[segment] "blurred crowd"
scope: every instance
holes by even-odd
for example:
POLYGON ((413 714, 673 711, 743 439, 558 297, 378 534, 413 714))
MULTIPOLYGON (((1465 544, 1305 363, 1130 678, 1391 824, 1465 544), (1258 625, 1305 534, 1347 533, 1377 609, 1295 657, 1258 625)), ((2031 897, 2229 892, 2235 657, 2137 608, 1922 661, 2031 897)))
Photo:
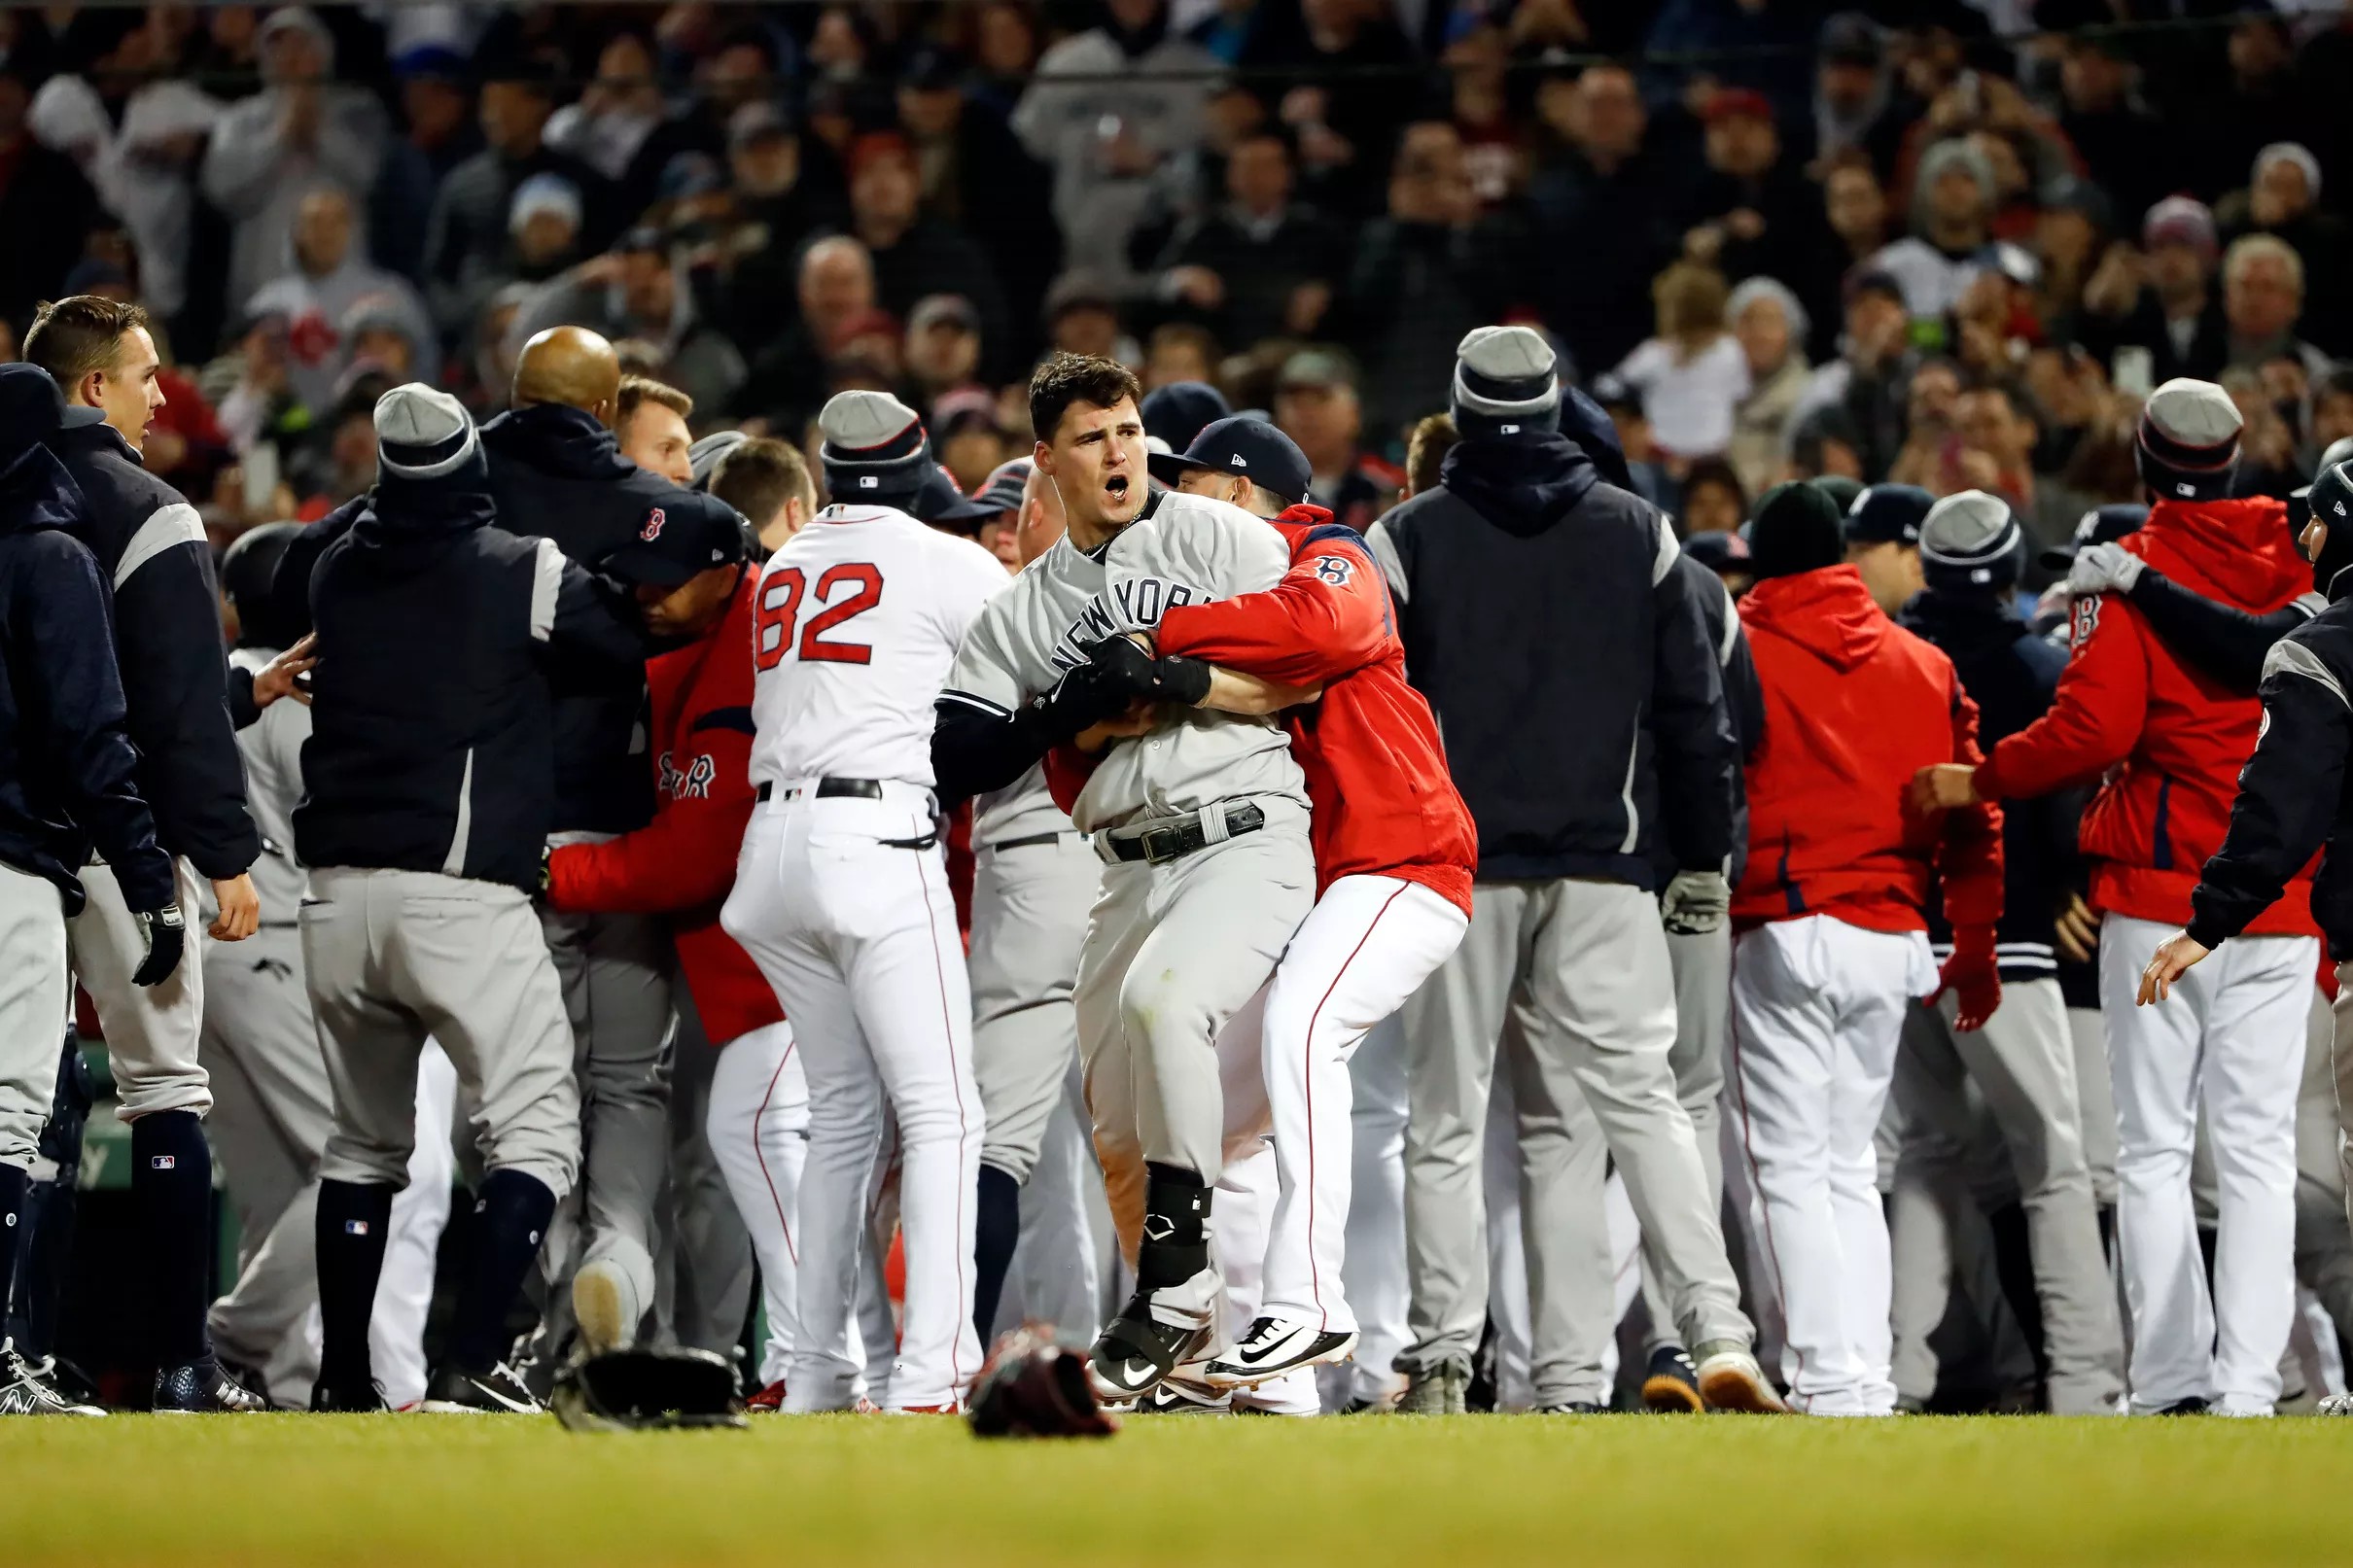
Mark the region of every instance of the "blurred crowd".
POLYGON ((86 292, 138 299, 167 330, 166 407, 149 459, 229 535, 253 520, 321 514, 369 482, 367 412, 385 386, 415 376, 495 409, 523 338, 556 322, 590 325, 692 401, 693 431, 739 425, 799 440, 831 392, 887 388, 918 407, 967 487, 1031 440, 1017 388, 1046 348, 1116 354, 1155 385, 1200 379, 1273 416, 1314 461, 1317 499, 1359 525, 1394 499, 1408 433, 1468 327, 1502 320, 1539 325, 1617 422, 1638 483, 1694 529, 1726 526, 1774 481, 1822 472, 2003 495, 2046 544, 2091 505, 2134 498, 2129 436, 2139 397, 2174 374, 2221 380, 2246 415, 2247 486, 2282 490, 2353 423, 2353 303, 2336 185, 2348 133, 2324 106, 2353 39, 2343 17, 2214 0, 1882 0, 1844 11, 1798 0, 873 0, 862 4, 51 8, 0 12, 0 332, 10 345, 40 299, 86 292))

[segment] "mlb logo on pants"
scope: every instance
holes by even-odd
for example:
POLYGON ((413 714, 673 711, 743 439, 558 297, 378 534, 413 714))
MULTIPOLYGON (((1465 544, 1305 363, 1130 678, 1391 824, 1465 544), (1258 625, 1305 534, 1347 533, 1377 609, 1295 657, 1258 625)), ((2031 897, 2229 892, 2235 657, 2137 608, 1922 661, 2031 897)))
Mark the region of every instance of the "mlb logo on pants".
POLYGON ((158 1155, 152 1158, 151 1163, 151 1168, 158 1170, 169 1170, 176 1169, 176 1157, 171 1155, 158 1155))
POLYGON ((364 1237, 369 1233, 369 1222, 364 1219, 347 1219, 343 1224, 343 1231, 347 1236, 364 1237))

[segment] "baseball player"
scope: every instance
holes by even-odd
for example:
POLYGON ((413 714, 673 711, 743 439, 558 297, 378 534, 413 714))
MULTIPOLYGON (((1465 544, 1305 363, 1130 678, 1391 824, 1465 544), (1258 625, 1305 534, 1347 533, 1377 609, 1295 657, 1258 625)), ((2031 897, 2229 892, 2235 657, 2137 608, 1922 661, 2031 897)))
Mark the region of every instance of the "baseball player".
MULTIPOLYGON (((1665 515, 1603 478, 1561 430, 1558 364, 1541 335, 1526 328, 1479 328, 1460 341, 1451 403, 1462 439, 1447 456, 1441 484, 1386 515, 1367 536, 1393 593, 1412 678, 1442 723, 1455 781, 1479 828, 1481 855, 1470 932, 1404 1010, 1414 1111, 1407 1132, 1407 1230, 1415 1341, 1397 1360, 1414 1378, 1402 1408, 1430 1414, 1462 1411, 1489 1293, 1480 1179, 1489 1097, 1507 1013, 1523 1001, 1530 1019, 1516 1096, 1526 1169, 1556 1162, 1576 1098, 1591 1103, 1658 1257, 1705 1398, 1721 1409, 1777 1411, 1779 1402, 1758 1369, 1689 1118, 1675 1098, 1672 970, 1659 917, 1658 851, 1663 843, 1678 868, 1664 889, 1668 918, 1696 931, 1721 926, 1738 803, 1738 759, 1716 653, 1665 515)), ((1528 1225, 1537 1323, 1563 1321, 1543 1299, 1590 1274, 1601 1219, 1598 1193, 1573 1195, 1584 1223, 1528 1225)), ((1603 1392, 1556 1344, 1540 1343, 1539 1404, 1552 1409, 1596 1401, 1603 1392)))
MULTIPOLYGON (((1981 1031, 1957 1033, 1951 1026, 1958 1000, 1912 1010, 1896 1070, 1894 1096, 1908 1125, 1897 1180, 1926 1179, 1956 1190, 1976 1119, 1969 1113, 1964 1069, 1999 1127, 2026 1217, 2045 1350, 2048 1407, 2058 1414, 2115 1414, 2123 1392, 2123 1344, 2084 1145, 2072 1044, 2056 975, 2053 921, 2060 904, 2070 823, 2052 819, 2060 801, 2019 801, 2003 813, 2005 892, 1995 950, 2003 1003, 1981 1031)), ((2029 630, 2011 606, 2024 555, 2023 532, 2004 501, 1971 490, 1936 502, 1926 515, 1918 542, 1927 588, 1906 608, 1901 624, 1947 654, 1982 716, 1981 745, 1995 745, 2047 711, 2066 657, 2029 630)), ((1896 1317, 1895 1364, 1911 1370, 1903 1394, 1924 1400, 1933 1387, 1936 1358, 1928 1338, 1937 1326, 1924 1310, 1916 1322, 1896 1317)), ((1918 1292, 1941 1319, 1946 1289, 1918 1292)), ((1954 934, 1939 926, 1931 938, 1949 957, 1954 934)), ((1941 1211, 1931 1203, 1909 1211, 1933 1225, 1941 1211)))
POLYGON ((1394 1011, 1454 950, 1468 923, 1476 833, 1451 782, 1427 705, 1406 682, 1386 589, 1359 534, 1334 524, 1325 508, 1299 505, 1314 480, 1308 459, 1288 437, 1262 420, 1240 415, 1211 423, 1183 454, 1150 460, 1155 472, 1181 493, 1223 501, 1271 520, 1290 549, 1292 567, 1273 590, 1166 610, 1152 638, 1159 654, 1225 667, 1322 693, 1314 707, 1289 720, 1292 748, 1308 783, 1318 883, 1317 902, 1285 950, 1265 1001, 1261 1052, 1279 1196, 1269 1218, 1262 1295, 1253 1322, 1205 1372, 1212 1386, 1250 1386, 1349 1356, 1358 1338, 1343 1281, 1352 1170, 1350 1062, 1368 1030, 1394 1011))
POLYGON ((1738 936, 1732 995, 1735 1111, 1750 1182, 1764 1275, 1780 1302, 1786 1328, 1783 1366, 1792 1409, 1828 1415, 1892 1414, 1889 1245, 1874 1149, 1909 999, 1949 989, 1958 994, 1956 1028, 1979 1030, 2001 1001, 1994 953, 2001 869, 1998 810, 1974 805, 1922 820, 1900 813, 1907 781, 1928 760, 1976 761, 1976 713, 1945 654, 1886 620, 1853 566, 1841 563, 1840 514, 1830 498, 1807 481, 1770 491, 1750 527, 1755 585, 1740 607, 1765 699, 1763 737, 1747 768, 1750 854, 1732 909, 1738 936), (1931 958, 1923 912, 1932 876, 1940 876, 1955 951, 1940 975, 1931 958))
MULTIPOLYGON (((1025 1198, 1079 1055, 1073 991, 1088 916, 1102 880, 1102 861, 1052 797, 1039 764, 1011 784, 976 797, 973 822, 974 867, 969 965, 974 1004, 974 1066, 987 1125, 977 1182, 975 1321, 985 1340, 997 1319, 1000 1296, 1023 1235, 1039 1247, 1058 1231, 1083 1239, 1087 1225, 1077 1191, 1058 1180, 1052 1209, 1024 1218, 1025 1198)), ((1054 488, 1027 458, 1001 468, 980 499, 1010 490, 1013 545, 1024 569, 1063 537, 1062 504, 1054 488)), ((1054 1247, 1072 1266, 1046 1279, 1046 1300, 1024 1291, 1025 1311, 1069 1331, 1094 1329, 1092 1258, 1083 1248, 1054 1247)))
POLYGON ((1122 1237, 1139 1237, 1137 1293, 1099 1337, 1089 1363, 1105 1397, 1135 1400, 1208 1344, 1220 1285, 1209 1252, 1210 1193, 1223 1161, 1224 1110, 1213 1045, 1219 1029, 1264 982, 1312 901, 1313 872, 1303 778, 1273 719, 1184 708, 1164 719, 1144 715, 1110 731, 1133 692, 1087 651, 1092 644, 1155 625, 1169 607, 1273 588, 1290 564, 1281 537, 1245 511, 1205 498, 1148 493, 1136 379, 1120 365, 1060 353, 1039 367, 1030 386, 1037 468, 1061 499, 1068 533, 975 621, 941 697, 934 748, 950 793, 1006 786, 1054 746, 1074 740, 1104 751, 1071 813, 1106 866, 1082 955, 1074 1001, 1095 1137, 1122 1237))
MULTIPOLYGON (((56 1077, 56 1040, 71 1017, 66 923, 83 906, 81 871, 95 841, 148 940, 130 980, 143 987, 160 983, 184 960, 174 867, 156 842, 154 819, 137 791, 138 756, 128 736, 105 583, 91 552, 77 540, 85 500, 61 464, 40 443, 58 429, 66 413, 56 384, 38 367, 0 366, 0 752, 10 763, 0 774, 0 1305, 9 1302, 19 1255, 18 1225, 56 1077)), ((61 1397, 43 1368, 0 1336, 0 1414, 103 1414, 61 1397)))
POLYGON ((970 993, 938 835, 929 712, 970 622, 1006 582, 1001 565, 974 543, 930 529, 903 510, 934 466, 917 416, 888 395, 853 391, 833 398, 820 414, 827 490, 839 498, 771 557, 760 577, 755 614, 753 781, 757 800, 722 924, 758 963, 792 1025, 810 1091, 809 1149, 800 1186, 798 1332, 786 1399, 790 1411, 848 1409, 858 1367, 849 1347, 863 1219, 888 1099, 901 1137, 900 1214, 908 1281, 898 1357, 875 1403, 894 1411, 954 1411, 981 1360, 972 1319, 973 1192, 983 1128, 972 1069, 970 993))
MULTIPOLYGON (((263 899, 261 926, 245 944, 208 948, 203 1037, 216 1098, 209 1131, 222 1155, 243 1242, 237 1280, 210 1309, 208 1328, 225 1360, 252 1369, 272 1400, 290 1408, 306 1402, 318 1372, 318 1272, 314 1245, 318 1166, 333 1121, 331 1089, 307 993, 297 915, 308 889, 306 873, 294 856, 291 816, 302 793, 300 750, 311 732, 309 709, 299 700, 270 704, 238 735, 252 811, 263 833, 263 853, 253 873, 263 899)), ((391 1214, 386 1269, 379 1281, 370 1330, 372 1357, 388 1403, 399 1409, 421 1401, 428 1376, 422 1343, 439 1238, 448 1216, 454 1162, 450 1139, 456 1080, 444 1053, 430 1045, 419 1063, 417 1145, 391 1214)), ((236 626, 231 671, 260 676, 294 639, 276 620, 270 582, 296 524, 268 524, 240 535, 221 562, 224 596, 236 626)))
POLYGON ((369 1328, 395 1199, 414 1144, 417 1058, 430 1032, 458 1068, 485 1172, 476 1190, 472 1245, 441 1366, 432 1375, 427 1411, 528 1411, 538 1405, 507 1360, 507 1313, 580 1165, 579 1099, 562 991, 533 909, 555 787, 555 679, 569 667, 594 665, 610 680, 643 665, 638 628, 553 541, 502 531, 479 435, 461 403, 413 382, 391 390, 375 406, 379 481, 354 522, 321 553, 311 580, 319 656, 312 734, 300 756, 307 794, 293 815, 298 858, 311 869, 311 897, 300 912, 303 964, 333 1090, 334 1123, 321 1163, 316 1234, 323 1341, 314 1410, 377 1410, 369 1328))
MULTIPOLYGON (((2130 597, 2100 593, 2074 604, 2074 650, 2050 714, 1993 748, 1981 768, 1952 765, 1923 772, 1914 793, 1922 808, 2036 795, 2077 781, 2104 779, 2083 820, 2081 847, 2092 863, 2090 903, 2101 910, 2100 989, 2119 1131, 2118 1236, 2131 1338, 2130 1399, 2134 1413, 2217 1409, 2226 1413, 2268 1413, 2280 1391, 2279 1365, 2293 1317, 2294 1125, 2300 1031, 2319 957, 2306 882, 2292 879, 2283 897, 2249 908, 2223 961, 2200 969, 2183 987, 2188 1006, 2137 1009, 2130 1004, 2165 942, 2193 917, 2196 870, 2222 842, 2237 772, 2255 747, 2265 705, 2217 686, 2155 635, 2130 597), (2189 1169, 2199 1102, 2215 1137, 2221 1236, 2210 1292, 2193 1212, 2189 1169)), ((2230 499, 2243 419, 2228 394, 2213 384, 2177 378, 2151 394, 2136 435, 2136 465, 2154 499, 2148 521, 2123 546, 2190 590, 2264 615, 2289 606, 2313 580, 2289 540, 2284 505, 2268 498, 2230 499)))
MULTIPOLYGON (((2353 470, 2341 465, 2322 471, 2310 490, 2310 520, 2301 536, 2316 583, 2330 607, 2270 648, 2259 690, 2264 715, 2252 756, 2240 774, 2228 830, 2191 895, 2191 922, 2157 948, 2138 980, 2135 1003, 2172 1013, 2198 1001, 2196 965, 2242 943, 2263 949, 2280 940, 2242 936, 2268 907, 2294 892, 2318 852, 2322 860, 2307 896, 2335 955, 2353 950, 2339 841, 2346 815, 2346 757, 2353 749, 2353 712, 2345 696, 2353 671, 2344 603, 2353 575, 2353 470)), ((2250 1169, 2264 1177, 2266 1197, 2278 1185, 2276 1103, 2224 1107, 2217 1098, 2246 1091, 2221 1074, 2239 1065, 2217 1057, 2209 1065, 2205 1096, 2222 1200, 2250 1169), (2225 1136, 2247 1141, 2249 1148, 2225 1148, 2225 1136)), ((2347 1036, 2353 1002, 2347 989, 2348 964, 2337 964, 2335 1057, 2340 1165, 2353 1165, 2342 1131, 2353 1059, 2347 1036)), ((2291 1280, 2267 1277, 2259 1283, 2272 1312, 2291 1280)), ((2340 1396, 2323 1403, 2326 1414, 2353 1414, 2353 1401, 2340 1396)), ((2216 1291, 2222 1293, 2224 1253, 2218 1250, 2216 1291)), ((2295 1185, 2292 1149, 2288 1184, 2295 1185)), ((2280 1042, 2264 1041, 2267 1056, 2280 1042)))
MULTIPOLYGON (((180 907, 193 920, 204 878, 220 910, 205 935, 242 942, 259 924, 259 898, 247 870, 260 854, 228 709, 228 680, 208 539, 195 508, 142 466, 140 450, 163 395, 156 378, 160 364, 139 306, 80 295, 42 309, 24 339, 24 356, 56 379, 70 409, 49 443, 86 499, 77 530, 111 581, 129 723, 141 759, 141 791, 156 815, 158 841, 182 862, 180 907)), ((131 982, 148 935, 103 863, 82 875, 89 899, 71 924, 76 975, 96 1004, 132 1145, 132 1180, 150 1286, 144 1306, 157 1364, 155 1408, 171 1411, 260 1411, 266 1404, 221 1374, 204 1328, 210 1267, 211 1156, 199 1123, 212 1104, 208 1079, 198 1058, 202 996, 201 942, 190 931, 191 958, 164 984, 143 988, 131 982)))

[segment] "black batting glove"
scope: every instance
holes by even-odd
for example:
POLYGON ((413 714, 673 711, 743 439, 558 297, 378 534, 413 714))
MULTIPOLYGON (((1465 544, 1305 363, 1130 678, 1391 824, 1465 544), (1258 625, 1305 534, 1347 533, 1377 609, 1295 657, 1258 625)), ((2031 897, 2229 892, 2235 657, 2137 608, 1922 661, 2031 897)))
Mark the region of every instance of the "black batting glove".
POLYGON ((145 943, 145 956, 132 976, 134 984, 144 988, 158 985, 170 977, 181 963, 186 947, 186 931, 182 911, 175 902, 159 910, 132 912, 145 943))
POLYGON ((1067 740, 1093 725, 1124 712, 1133 694, 1124 681, 1101 666, 1090 663, 1070 670, 1036 708, 1048 722, 1048 732, 1055 741, 1067 740))
POLYGON ((1133 640, 1123 636, 1082 645, 1093 665, 1111 674, 1131 696, 1154 702, 1173 702, 1185 706, 1195 706, 1209 694, 1212 668, 1206 663, 1177 655, 1155 659, 1133 640))

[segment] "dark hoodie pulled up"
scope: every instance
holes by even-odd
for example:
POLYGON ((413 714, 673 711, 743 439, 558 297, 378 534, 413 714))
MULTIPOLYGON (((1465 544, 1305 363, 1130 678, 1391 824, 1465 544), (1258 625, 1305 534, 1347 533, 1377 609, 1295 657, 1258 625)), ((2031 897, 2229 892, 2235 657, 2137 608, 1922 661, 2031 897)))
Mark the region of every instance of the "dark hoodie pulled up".
POLYGON ((1409 678, 1437 716, 1451 773, 1478 826, 1481 880, 1601 879, 1655 890, 1671 869, 1724 870, 1734 849, 1739 756, 1724 700, 1717 652, 1694 577, 1674 569, 1680 553, 1664 513, 1600 476, 1593 462, 1567 437, 1545 433, 1464 440, 1448 455, 1439 486, 1390 511, 1369 535, 1395 597, 1409 678))
POLYGON ((1843 565, 1760 580, 1740 606, 1765 700, 1765 732, 1748 764, 1749 856, 1732 907, 1737 925, 1823 915, 1879 932, 1924 931, 1932 883, 1942 877, 1944 911, 1953 928, 1992 928, 2003 908, 2001 813, 1984 805, 1921 818, 1907 810, 1906 793, 1919 768, 1942 763, 1978 763, 1977 714, 1947 655, 1888 619, 1872 601, 1855 567, 1843 565))
POLYGON ((536 890, 556 794, 555 684, 561 679, 595 679, 613 684, 642 671, 642 645, 623 609, 550 540, 519 537, 492 524, 497 512, 479 462, 444 479, 415 481, 385 475, 345 532, 327 545, 311 575, 311 618, 318 640, 312 736, 302 749, 305 797, 294 815, 297 855, 305 865, 434 872, 536 890))
POLYGON ((158 845, 153 816, 138 790, 139 756, 127 734, 126 706, 117 662, 110 592, 92 553, 76 539, 85 499, 64 467, 45 447, 20 447, 0 472, 0 861, 55 885, 64 916, 79 914, 85 901, 79 874, 94 847, 114 868, 129 908, 159 910, 176 896, 171 860, 158 845))

